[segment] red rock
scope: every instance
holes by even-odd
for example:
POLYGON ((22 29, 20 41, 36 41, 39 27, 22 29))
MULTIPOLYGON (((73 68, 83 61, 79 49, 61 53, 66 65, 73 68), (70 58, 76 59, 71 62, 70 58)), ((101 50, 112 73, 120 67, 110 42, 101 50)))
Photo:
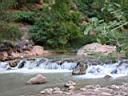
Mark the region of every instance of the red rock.
POLYGON ((84 46, 78 50, 77 55, 83 55, 87 56, 88 54, 95 53, 99 53, 103 55, 106 55, 110 53, 116 52, 116 47, 115 46, 105 45, 100 44, 96 43, 91 43, 93 44, 88 44, 84 46))
POLYGON ((47 82, 47 78, 44 76, 40 74, 37 75, 29 80, 28 82, 27 80, 27 84, 43 84, 47 82))
POLYGON ((38 56, 40 56, 44 54, 44 48, 41 46, 34 46, 32 50, 33 55, 38 56))
POLYGON ((9 57, 8 56, 7 52, 0 52, 0 60, 5 60, 9 57))
POLYGON ((21 54, 19 53, 12 52, 11 55, 12 58, 20 58, 21 56, 21 54))

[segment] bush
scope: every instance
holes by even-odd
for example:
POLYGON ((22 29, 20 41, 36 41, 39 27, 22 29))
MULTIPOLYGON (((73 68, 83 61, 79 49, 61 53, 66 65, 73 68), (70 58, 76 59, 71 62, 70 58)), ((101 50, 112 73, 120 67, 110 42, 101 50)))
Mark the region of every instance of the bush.
POLYGON ((20 39, 21 35, 20 31, 19 31, 18 27, 12 25, 7 23, 8 22, 2 22, 1 20, 0 25, 0 42, 4 40, 11 40, 12 41, 20 39))
POLYGON ((113 20, 106 22, 105 21, 107 20, 100 20, 97 18, 92 18, 90 21, 92 22, 88 24, 85 28, 85 34, 88 34, 92 32, 92 31, 96 32, 95 39, 96 41, 100 43, 105 44, 115 45, 117 47, 117 51, 121 51, 126 49, 128 48, 127 44, 128 46, 128 42, 127 35, 128 37, 128 32, 123 32, 124 29, 125 28, 123 27, 128 25, 128 23, 125 18, 124 15, 124 14, 121 10, 119 4, 117 7, 117 4, 111 4, 107 6, 108 7, 103 8, 107 14, 111 14, 110 15, 113 19, 113 20))
POLYGON ((56 0, 54 5, 52 5, 50 9, 49 7, 43 9, 43 11, 40 18, 35 24, 30 32, 32 33, 32 38, 34 41, 36 43, 47 46, 54 48, 63 48, 69 46, 70 46, 74 43, 75 44, 80 40, 78 39, 83 37, 83 33, 81 31, 79 24, 80 16, 79 12, 75 12, 72 10, 71 12, 71 5, 72 0, 56 0), (76 42, 73 41, 76 40, 76 42))
POLYGON ((35 20, 34 15, 34 13, 32 12, 20 11, 22 12, 17 12, 13 14, 13 18, 14 18, 16 22, 22 22, 30 24, 34 24, 35 20))

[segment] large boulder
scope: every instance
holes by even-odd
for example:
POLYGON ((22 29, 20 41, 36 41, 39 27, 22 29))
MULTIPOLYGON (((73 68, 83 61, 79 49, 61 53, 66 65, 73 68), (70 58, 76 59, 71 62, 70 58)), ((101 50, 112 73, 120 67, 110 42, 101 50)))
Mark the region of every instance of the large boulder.
POLYGON ((41 46, 33 46, 33 47, 32 51, 33 55, 38 56, 40 56, 44 54, 44 48, 41 46))
POLYGON ((116 52, 116 46, 104 45, 97 43, 91 43, 93 44, 88 44, 84 46, 78 50, 77 55, 82 55, 86 56, 90 54, 94 54, 97 53, 95 54, 107 55, 111 53, 116 52))
POLYGON ((47 78, 41 74, 39 74, 37 75, 29 80, 28 79, 27 84, 43 84, 47 82, 47 78))

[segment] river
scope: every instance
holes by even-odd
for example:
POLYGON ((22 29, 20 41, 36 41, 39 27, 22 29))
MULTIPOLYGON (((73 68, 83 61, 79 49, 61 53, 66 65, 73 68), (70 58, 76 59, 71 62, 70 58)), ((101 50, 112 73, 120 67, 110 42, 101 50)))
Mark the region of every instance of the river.
POLYGON ((75 67, 77 65, 76 62, 69 61, 65 61, 61 64, 60 60, 58 61, 45 58, 37 58, 30 60, 25 59, 17 62, 17 66, 12 68, 12 67, 9 66, 9 62, 0 62, 0 96, 31 96, 37 94, 41 91, 46 88, 53 87, 59 87, 63 88, 65 82, 69 80, 75 80, 73 81, 77 82, 77 88, 75 89, 80 89, 78 88, 83 87, 90 84, 99 84, 102 86, 104 86, 114 84, 122 84, 123 82, 128 83, 128 75, 127 77, 128 71, 128 66, 127 62, 122 62, 118 61, 117 63, 111 64, 93 65, 88 65, 88 67, 86 71, 86 74, 75 76, 72 75, 72 71, 75 67), (26 83, 27 81, 38 73, 40 73, 47 77, 48 81, 48 83, 40 85, 26 85, 26 83), (111 77, 109 78, 103 78, 107 75, 111 77))

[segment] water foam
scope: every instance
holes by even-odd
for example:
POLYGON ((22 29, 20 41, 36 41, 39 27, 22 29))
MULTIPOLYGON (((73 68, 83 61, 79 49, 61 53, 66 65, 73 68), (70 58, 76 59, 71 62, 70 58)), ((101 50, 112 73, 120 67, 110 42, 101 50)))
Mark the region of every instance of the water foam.
MULTIPOLYGON (((71 73, 75 67, 76 67, 77 63, 65 61, 64 62, 56 61, 49 61, 51 60, 44 58, 46 59, 42 58, 37 58, 33 60, 25 60, 27 59, 21 60, 19 61, 16 67, 13 67, 15 68, 9 66, 8 62, 0 62, 0 72, 1 74, 8 73, 30 73, 28 74, 33 73, 71 73)), ((78 75, 74 77, 76 78, 86 79, 89 78, 102 78, 106 76, 113 77, 111 78, 116 78, 124 76, 128 76, 128 64, 123 62, 122 63, 118 62, 117 63, 111 64, 95 65, 91 64, 93 65, 88 65, 88 67, 86 71, 86 74, 82 75, 78 75)))

